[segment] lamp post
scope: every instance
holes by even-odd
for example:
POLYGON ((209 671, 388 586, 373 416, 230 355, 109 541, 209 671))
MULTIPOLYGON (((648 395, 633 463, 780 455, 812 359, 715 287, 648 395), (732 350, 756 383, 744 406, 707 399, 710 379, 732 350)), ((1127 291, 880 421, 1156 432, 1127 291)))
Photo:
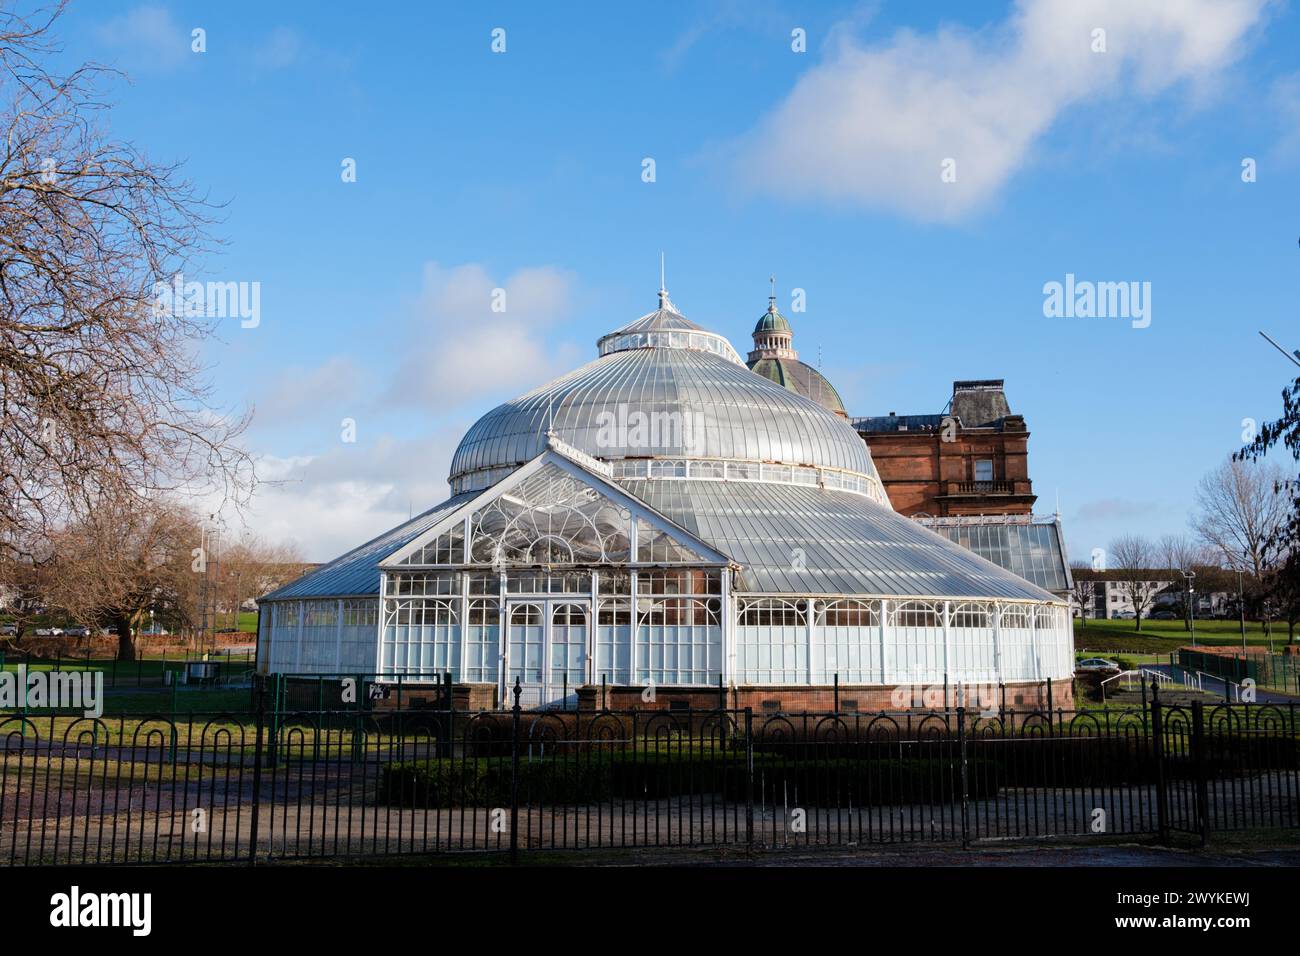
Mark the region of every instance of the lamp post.
POLYGON ((1242 571, 1239 567, 1238 573, 1239 587, 1239 605, 1240 627, 1243 651, 1246 649, 1246 628, 1244 606, 1244 593, 1242 581, 1242 571))
POLYGON ((1179 569, 1179 572, 1184 576, 1186 584, 1188 596, 1188 607, 1190 628, 1192 644, 1195 645, 1195 590, 1194 585, 1195 571, 1179 569))

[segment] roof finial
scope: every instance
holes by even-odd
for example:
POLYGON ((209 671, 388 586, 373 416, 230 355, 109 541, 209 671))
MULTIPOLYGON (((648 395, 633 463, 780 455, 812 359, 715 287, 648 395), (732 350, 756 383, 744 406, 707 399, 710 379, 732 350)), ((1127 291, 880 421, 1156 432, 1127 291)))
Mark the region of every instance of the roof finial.
POLYGON ((666 307, 668 300, 668 296, 665 279, 665 269, 664 254, 661 250, 661 267, 660 286, 658 295, 659 297, 659 305, 661 309, 666 307))
POLYGON ((769 303, 768 312, 773 313, 777 312, 775 304, 776 295, 775 290, 775 277, 773 273, 769 276, 771 287, 771 293, 769 297, 769 303))

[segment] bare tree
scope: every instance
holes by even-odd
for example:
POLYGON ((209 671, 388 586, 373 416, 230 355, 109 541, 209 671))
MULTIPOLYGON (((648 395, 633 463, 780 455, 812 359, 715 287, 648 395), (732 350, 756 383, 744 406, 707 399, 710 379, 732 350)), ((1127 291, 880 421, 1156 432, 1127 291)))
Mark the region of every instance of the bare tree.
POLYGON ((1229 460, 1202 478, 1196 493, 1197 512, 1193 519, 1193 528, 1204 542, 1222 555, 1228 566, 1250 572, 1257 581, 1262 579, 1276 553, 1276 543, 1279 532, 1286 524, 1290 502, 1281 489, 1286 476, 1279 466, 1270 463, 1229 460))
POLYGON ((1084 562, 1076 562, 1072 564, 1074 586, 1072 596, 1079 609, 1080 620, 1082 628, 1086 630, 1086 622, 1089 611, 1095 607, 1095 582, 1091 578, 1081 579, 1078 572, 1082 571, 1090 573, 1092 567, 1084 562))
POLYGON ((58 2, 51 11, 25 16, 10 9, 0 10, 0 119, 5 141, 0 147, 0 549, 86 518, 102 501, 148 500, 173 490, 243 500, 252 484, 251 459, 235 445, 248 416, 215 407, 197 346, 216 331, 205 310, 161 306, 160 290, 210 248, 211 206, 173 166, 154 162, 132 145, 112 140, 100 126, 105 108, 99 88, 113 73, 90 63, 59 75, 46 66, 59 51, 50 31, 65 5, 58 2))
POLYGON ((62 608, 83 624, 96 627, 110 625, 117 629, 119 660, 135 660, 139 632, 150 611, 177 626, 193 626, 203 564, 201 527, 195 516, 180 507, 159 501, 141 505, 135 497, 127 497, 118 502, 102 503, 89 517, 56 533, 52 538, 54 557, 48 569, 47 594, 50 603, 62 608))
POLYGON ((15 542, 13 547, 0 550, 0 588, 6 599, 5 611, 15 632, 11 636, 13 646, 19 646, 28 627, 46 611, 46 597, 47 569, 51 556, 48 540, 42 538, 23 542, 15 542))
MULTIPOLYGON (((1159 564, 1172 572, 1171 588, 1179 594, 1184 630, 1190 630, 1191 622, 1194 582, 1210 562, 1206 546, 1185 534, 1167 534, 1162 536, 1157 546, 1157 559, 1159 564)), ((1207 583, 1203 577, 1202 584, 1207 583)))
POLYGON ((212 591, 212 607, 218 616, 229 615, 230 627, 238 627, 238 612, 244 604, 299 577, 308 567, 295 544, 270 544, 252 534, 246 534, 232 544, 222 546, 209 567, 212 591))
POLYGON ((1150 540, 1138 535, 1124 535, 1112 541, 1107 549, 1110 569, 1116 572, 1118 584, 1134 607, 1137 631, 1141 630, 1142 620, 1162 586, 1153 579, 1153 569, 1157 561, 1157 550, 1150 540))

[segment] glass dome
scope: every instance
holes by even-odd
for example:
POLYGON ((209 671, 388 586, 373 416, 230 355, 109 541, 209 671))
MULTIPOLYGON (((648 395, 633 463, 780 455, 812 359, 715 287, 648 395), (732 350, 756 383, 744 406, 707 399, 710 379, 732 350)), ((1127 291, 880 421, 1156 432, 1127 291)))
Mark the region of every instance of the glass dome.
POLYGON ((550 435, 583 453, 612 464, 619 477, 713 477, 781 481, 859 491, 887 504, 866 445, 848 423, 814 401, 749 371, 726 339, 687 320, 661 295, 661 309, 601 338, 599 359, 490 411, 469 429, 453 456, 450 479, 454 493, 486 487, 540 454, 548 445, 550 435), (649 462, 672 462, 655 469, 649 462))

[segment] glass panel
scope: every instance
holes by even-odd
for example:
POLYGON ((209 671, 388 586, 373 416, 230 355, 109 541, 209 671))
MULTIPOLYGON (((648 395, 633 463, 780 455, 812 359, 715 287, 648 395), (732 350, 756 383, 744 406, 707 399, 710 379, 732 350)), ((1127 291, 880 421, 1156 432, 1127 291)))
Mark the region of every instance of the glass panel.
POLYGON ((512 684, 516 678, 525 683, 537 684, 542 682, 542 659, 544 628, 543 605, 530 603, 510 605, 509 634, 509 680, 512 684))
POLYGON ((643 519, 638 519, 637 524, 638 545, 637 550, 637 562, 671 563, 700 563, 704 560, 700 555, 665 531, 658 529, 643 519))
POLYGON ((587 635, 587 612, 585 606, 577 604, 557 604, 552 608, 551 625, 551 669, 550 676, 553 693, 560 693, 565 685, 572 691, 585 682, 585 654, 587 635))
POLYGON ((630 560, 628 532, 631 518, 630 512, 556 466, 549 465, 509 492, 500 495, 471 516, 471 561, 482 564, 556 564, 622 562, 630 560))

